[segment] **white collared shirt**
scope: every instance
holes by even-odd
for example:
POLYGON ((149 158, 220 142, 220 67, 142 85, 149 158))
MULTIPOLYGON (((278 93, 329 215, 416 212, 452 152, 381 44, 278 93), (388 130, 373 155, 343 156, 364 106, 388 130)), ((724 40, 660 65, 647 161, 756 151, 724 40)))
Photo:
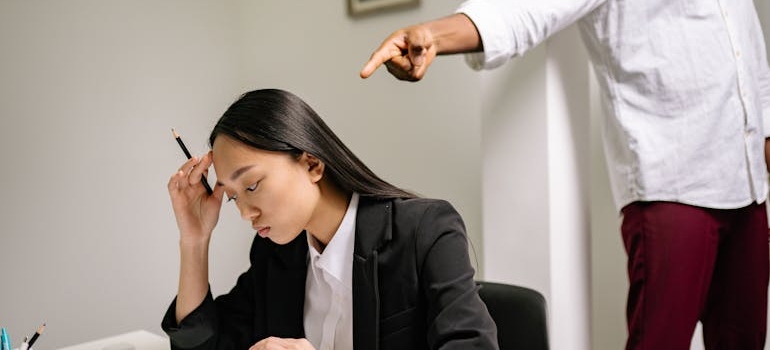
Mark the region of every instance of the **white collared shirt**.
POLYGON ((318 350, 353 350, 352 289, 352 272, 357 210, 359 195, 355 192, 351 197, 347 210, 339 227, 321 254, 316 247, 318 242, 308 233, 309 262, 305 286, 304 325, 306 339, 318 350))
POLYGON ((466 55, 466 60, 473 69, 493 68, 539 44, 552 34, 577 20, 601 87, 604 112, 604 145, 615 202, 618 209, 634 201, 672 201, 717 209, 736 208, 764 201, 768 193, 767 174, 764 158, 764 138, 770 135, 770 75, 762 32, 752 0, 468 0, 456 10, 466 14, 475 24, 483 41, 484 52, 466 55))

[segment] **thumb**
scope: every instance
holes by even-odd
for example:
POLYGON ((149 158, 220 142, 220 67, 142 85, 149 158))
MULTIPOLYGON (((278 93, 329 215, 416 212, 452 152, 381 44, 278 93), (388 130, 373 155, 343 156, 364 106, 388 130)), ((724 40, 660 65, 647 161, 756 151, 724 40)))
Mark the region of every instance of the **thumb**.
POLYGON ((414 45, 410 45, 408 55, 412 65, 416 68, 420 67, 424 64, 425 60, 425 53, 427 50, 422 46, 414 45))
POLYGON ((423 26, 415 26, 407 33, 408 53, 409 58, 415 69, 422 66, 425 62, 427 52, 431 48, 433 39, 429 30, 423 26))

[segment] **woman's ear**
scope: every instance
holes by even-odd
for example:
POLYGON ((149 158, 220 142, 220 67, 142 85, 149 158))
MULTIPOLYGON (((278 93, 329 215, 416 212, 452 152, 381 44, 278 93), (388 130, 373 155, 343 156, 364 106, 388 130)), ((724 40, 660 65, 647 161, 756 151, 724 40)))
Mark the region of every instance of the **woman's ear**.
POLYGON ((309 174, 313 182, 319 182, 323 175, 325 168, 325 164, 321 160, 310 154, 305 151, 302 156, 300 161, 306 166, 309 174))

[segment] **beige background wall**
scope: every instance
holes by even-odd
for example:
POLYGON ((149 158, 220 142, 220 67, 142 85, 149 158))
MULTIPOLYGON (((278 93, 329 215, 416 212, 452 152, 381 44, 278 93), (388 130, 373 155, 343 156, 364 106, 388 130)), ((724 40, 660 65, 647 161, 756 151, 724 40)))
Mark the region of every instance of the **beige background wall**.
MULTIPOLYGON (((195 154, 206 151, 205 137, 220 113, 244 90, 277 86, 295 92, 311 104, 354 151, 385 179, 428 196, 449 199, 464 216, 480 264, 498 255, 482 256, 484 246, 508 246, 517 253, 483 270, 540 289, 550 298, 563 291, 564 261, 553 260, 561 252, 547 232, 554 226, 553 197, 541 200, 557 179, 549 178, 549 161, 579 159, 568 153, 549 154, 547 135, 559 135, 554 126, 582 132, 582 127, 562 118, 568 114, 544 106, 560 99, 565 86, 581 82, 590 108, 579 116, 591 129, 569 141, 590 151, 590 166, 573 165, 581 175, 566 179, 580 187, 569 199, 587 203, 572 221, 579 224, 576 261, 587 264, 575 278, 587 294, 585 302, 566 312, 570 322, 584 318, 591 324, 576 329, 560 317, 551 333, 586 342, 591 349, 619 349, 624 342, 625 260, 609 193, 600 142, 595 89, 588 64, 563 64, 571 33, 494 72, 476 73, 467 68, 460 57, 443 57, 435 62, 427 79, 417 84, 397 82, 381 71, 368 81, 358 79, 358 70, 383 37, 398 27, 451 13, 460 1, 423 0, 418 8, 355 19, 348 17, 345 0, 313 2, 227 0, 109 1, 78 0, 66 1, 0 0, 0 183, 5 185, 0 219, 0 325, 7 327, 16 343, 45 320, 49 325, 37 348, 55 348, 141 328, 160 334, 159 320, 175 291, 178 265, 176 231, 165 189, 166 180, 183 159, 169 132, 175 126, 195 154), (482 187, 482 179, 512 183, 510 197, 491 196, 482 187), (511 170, 502 173, 483 165, 501 156, 511 170), (526 111, 503 119, 499 113, 515 109, 517 101, 527 102, 526 111), (509 154, 494 153, 500 150, 507 138, 518 147, 509 154), (517 133, 491 138, 499 124, 517 133), (489 207, 487 203, 512 202, 513 208, 489 207), (501 224, 507 231, 487 226, 501 224)), ((225 208, 212 246, 212 288, 215 294, 226 292, 246 264, 247 248, 253 233, 239 218, 234 208, 225 208)), ((770 5, 756 0, 763 19, 770 19, 770 5)))

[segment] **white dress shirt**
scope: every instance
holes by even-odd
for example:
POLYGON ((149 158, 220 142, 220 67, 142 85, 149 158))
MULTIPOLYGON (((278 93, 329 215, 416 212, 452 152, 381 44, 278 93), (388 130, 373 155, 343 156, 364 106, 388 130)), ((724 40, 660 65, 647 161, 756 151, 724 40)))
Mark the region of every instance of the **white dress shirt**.
POLYGON ((306 338, 317 350, 353 350, 352 297, 352 273, 357 209, 359 195, 355 192, 351 198, 346 212, 341 223, 336 232, 321 254, 318 249, 318 243, 309 233, 307 236, 309 249, 309 262, 306 280, 306 287, 304 311, 304 326, 306 338))
POLYGON ((473 69, 493 68, 539 44, 552 34, 577 21, 601 87, 605 119, 603 128, 605 150, 615 202, 618 209, 634 201, 670 201, 718 209, 737 208, 764 201, 768 193, 767 174, 764 158, 764 138, 770 135, 770 75, 762 32, 752 0, 470 0, 462 4, 456 12, 467 14, 478 28, 485 52, 466 55, 466 60, 473 69))

